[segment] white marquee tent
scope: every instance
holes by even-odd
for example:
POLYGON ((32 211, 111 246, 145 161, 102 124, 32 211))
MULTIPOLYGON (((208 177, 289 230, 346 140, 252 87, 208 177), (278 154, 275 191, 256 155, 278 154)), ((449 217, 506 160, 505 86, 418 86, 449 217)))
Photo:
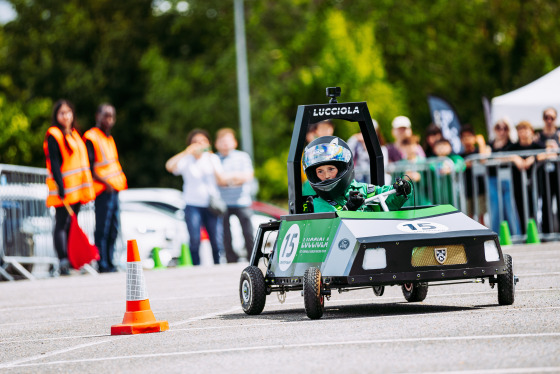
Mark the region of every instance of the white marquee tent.
POLYGON ((505 117, 509 118, 513 126, 523 120, 527 120, 536 128, 543 128, 542 112, 546 107, 553 107, 560 112, 560 66, 547 74, 523 87, 492 99, 491 114, 493 124, 500 118, 505 117))

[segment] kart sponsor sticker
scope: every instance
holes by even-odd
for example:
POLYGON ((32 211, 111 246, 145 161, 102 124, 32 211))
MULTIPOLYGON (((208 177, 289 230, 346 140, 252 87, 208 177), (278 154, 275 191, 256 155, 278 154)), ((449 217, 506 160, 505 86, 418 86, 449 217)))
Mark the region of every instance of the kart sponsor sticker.
POLYGON ((296 255, 299 245, 300 233, 300 229, 298 225, 294 223, 288 230, 280 246, 279 265, 280 270, 285 271, 290 267, 296 255))
POLYGON ((442 224, 433 222, 425 221, 409 221, 398 224, 396 229, 409 233, 436 233, 448 231, 449 229, 448 227, 442 224))
POLYGON ((348 239, 344 238, 338 242, 338 245, 339 249, 344 250, 346 250, 350 245, 350 241, 348 239))

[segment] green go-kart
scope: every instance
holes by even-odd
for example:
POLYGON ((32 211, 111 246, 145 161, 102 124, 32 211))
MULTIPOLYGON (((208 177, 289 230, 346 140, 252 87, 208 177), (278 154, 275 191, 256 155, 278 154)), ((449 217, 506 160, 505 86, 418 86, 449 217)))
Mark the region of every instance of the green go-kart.
POLYGON ((371 287, 375 295, 383 296, 385 286, 401 285, 404 298, 410 302, 424 301, 431 282, 437 285, 487 281, 493 289, 497 284, 498 301, 499 305, 511 305, 514 301, 517 279, 514 275, 512 257, 502 253, 497 234, 450 205, 404 208, 398 211, 388 211, 385 200, 394 190, 369 198, 365 203, 377 206, 379 211, 369 212, 340 211, 324 213, 304 213, 306 198, 302 193, 301 162, 307 126, 325 119, 338 119, 359 123, 371 161, 371 184, 381 185, 384 178, 383 157, 366 102, 338 103, 336 99, 341 90, 327 89, 327 95, 331 96, 330 104, 304 105, 298 107, 288 160, 289 198, 289 215, 259 226, 249 266, 242 271, 239 288, 241 305, 245 313, 255 316, 263 311, 267 296, 276 291, 281 302, 288 291, 302 291, 306 315, 314 320, 323 316, 325 299, 329 300, 333 289, 340 292, 371 287))

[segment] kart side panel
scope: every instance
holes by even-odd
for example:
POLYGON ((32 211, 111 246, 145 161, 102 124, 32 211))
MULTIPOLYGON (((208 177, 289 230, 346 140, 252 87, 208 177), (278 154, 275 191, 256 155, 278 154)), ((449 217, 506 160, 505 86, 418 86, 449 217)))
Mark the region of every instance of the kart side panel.
POLYGON ((338 212, 334 214, 318 214, 292 215, 282 219, 280 226, 276 252, 270 264, 269 275, 275 277, 301 277, 309 266, 319 267, 323 276, 340 277, 359 275, 377 275, 385 273, 463 269, 502 266, 503 256, 495 233, 450 206, 440 206, 430 208, 392 212, 367 213, 359 212, 338 212), (454 245, 463 246, 467 260, 466 263, 416 267, 411 264, 412 252, 419 247, 438 246, 444 248, 454 245), (367 249, 383 247, 386 252, 387 265, 385 269, 363 270, 364 253, 367 249), (499 253, 499 260, 492 263, 485 261, 484 240, 494 240, 499 253))

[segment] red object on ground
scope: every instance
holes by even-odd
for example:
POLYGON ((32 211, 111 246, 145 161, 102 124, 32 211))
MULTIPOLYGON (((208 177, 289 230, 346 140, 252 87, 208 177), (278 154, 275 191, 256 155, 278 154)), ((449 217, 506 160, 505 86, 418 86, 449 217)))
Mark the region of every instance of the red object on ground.
POLYGON ((76 214, 72 214, 70 228, 69 232, 67 249, 69 262, 76 269, 80 269, 83 265, 88 264, 92 261, 100 259, 98 248, 93 244, 90 243, 89 239, 78 224, 77 218, 76 214))
POLYGON ((203 227, 201 227, 201 235, 200 240, 202 241, 209 240, 209 236, 205 228, 203 227))

